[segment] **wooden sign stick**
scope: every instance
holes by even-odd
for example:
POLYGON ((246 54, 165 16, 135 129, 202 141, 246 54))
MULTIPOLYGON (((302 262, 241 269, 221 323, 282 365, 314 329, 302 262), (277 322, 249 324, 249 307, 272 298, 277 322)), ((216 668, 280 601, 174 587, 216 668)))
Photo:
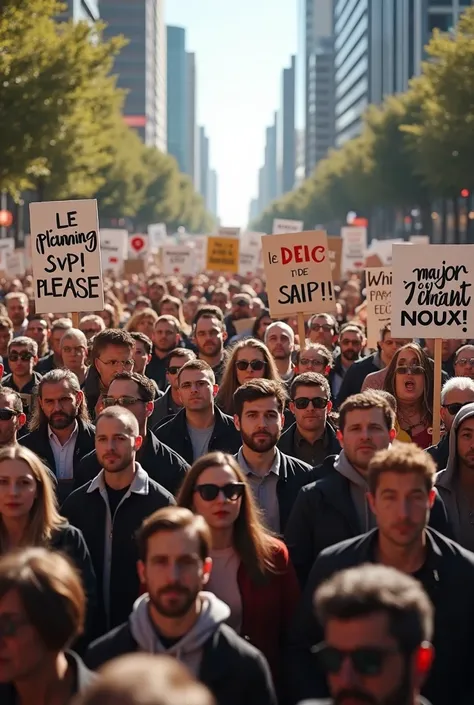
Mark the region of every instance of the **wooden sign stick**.
POLYGON ((306 331, 305 326, 304 313, 297 313, 298 327, 298 334, 299 338, 300 350, 304 349, 306 341, 306 331))
POLYGON ((440 422, 441 394, 442 372, 442 339, 435 339, 434 352, 434 378, 433 401, 433 429, 432 442, 435 446, 440 440, 440 422))
POLYGON ((78 329, 79 325, 79 312, 73 312, 72 315, 73 328, 78 329))

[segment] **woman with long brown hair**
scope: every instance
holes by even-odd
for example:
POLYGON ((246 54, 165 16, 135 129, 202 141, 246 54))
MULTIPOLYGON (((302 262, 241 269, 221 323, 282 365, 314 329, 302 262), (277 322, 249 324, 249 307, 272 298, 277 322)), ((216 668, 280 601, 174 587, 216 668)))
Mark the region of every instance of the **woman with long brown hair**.
POLYGON ((404 442, 413 442, 424 449, 432 445, 432 439, 434 368, 433 362, 417 343, 412 342, 405 345, 396 352, 389 365, 384 383, 384 390, 393 395, 397 402, 397 440, 404 442))
POLYGON ((233 395, 236 389, 250 379, 264 378, 276 381, 281 381, 273 358, 265 344, 261 341, 254 338, 248 338, 238 342, 232 349, 225 368, 218 394, 216 398, 216 403, 223 412, 229 415, 234 415, 233 395))
POLYGON ((267 658, 277 685, 282 671, 282 648, 285 642, 292 617, 300 596, 298 581, 285 544, 273 536, 265 529, 250 488, 237 462, 233 456, 218 451, 206 455, 195 462, 187 474, 177 499, 178 505, 186 507, 203 516, 211 529, 213 569, 206 588, 229 605, 231 610, 230 625, 239 633, 250 640, 267 658))
POLYGON ((125 326, 125 330, 131 333, 134 332, 138 332, 143 333, 152 339, 155 324, 158 319, 158 315, 152 308, 144 308, 134 313, 127 322, 125 326))

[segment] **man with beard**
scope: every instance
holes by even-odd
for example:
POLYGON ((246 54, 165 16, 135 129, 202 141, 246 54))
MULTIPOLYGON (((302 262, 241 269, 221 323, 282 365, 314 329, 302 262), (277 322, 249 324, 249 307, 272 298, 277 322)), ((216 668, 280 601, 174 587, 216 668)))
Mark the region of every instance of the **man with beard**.
POLYGON ((102 598, 98 634, 123 622, 127 617, 141 589, 135 567, 138 557, 135 540, 135 533, 144 519, 158 509, 174 503, 172 495, 159 484, 151 479, 136 460, 136 454, 142 444, 137 418, 128 410, 115 405, 101 412, 97 420, 95 441, 96 453, 102 469, 95 478, 70 494, 61 508, 61 514, 67 518, 71 524, 81 530, 90 552, 98 583, 98 591, 102 598))
POLYGON ((252 300, 249 294, 245 293, 236 293, 232 296, 231 305, 231 312, 224 318, 227 334, 227 343, 229 344, 232 339, 237 335, 237 330, 234 325, 234 321, 248 319, 252 317, 252 300))
POLYGON ((166 374, 170 352, 181 344, 181 335, 178 321, 174 316, 168 315, 161 315, 157 320, 154 327, 153 336, 153 350, 151 359, 147 366, 146 373, 148 377, 156 382, 160 391, 165 391, 167 385, 166 380, 166 374))
POLYGON ((193 342, 196 346, 199 359, 204 360, 213 370, 216 382, 219 386, 225 367, 225 363, 224 344, 227 338, 227 334, 224 322, 224 318, 220 309, 215 306, 204 306, 199 309, 194 319, 193 342))
POLYGON ((134 604, 132 613, 125 623, 96 641, 88 649, 85 660, 89 667, 96 669, 106 662, 126 653, 139 651, 156 654, 164 654, 178 659, 211 690, 218 705, 275 705, 276 699, 268 665, 262 654, 225 623, 231 613, 229 607, 212 593, 204 590, 212 569, 210 529, 203 518, 182 507, 168 507, 154 513, 143 522, 137 536, 139 553, 138 572, 146 593, 134 604))
POLYGON ((277 446, 284 423, 284 412, 286 393, 281 383, 264 379, 254 379, 247 382, 237 389, 234 395, 234 403, 235 411, 234 422, 242 437, 242 445, 236 457, 253 491, 255 498, 263 513, 267 527, 278 534, 283 532, 294 502, 301 487, 313 480, 311 466, 280 451, 277 446))
POLYGON ((163 443, 171 448, 191 465, 197 459, 209 452, 218 450, 229 453, 235 453, 240 446, 240 437, 234 425, 232 418, 220 411, 213 401, 218 389, 212 369, 204 360, 191 360, 181 367, 178 373, 178 386, 183 408, 170 420, 162 425, 155 428, 155 435, 163 443))
POLYGON ((57 369, 47 373, 39 382, 32 415, 29 427, 30 432, 20 439, 20 444, 27 447, 41 457, 57 478, 59 500, 64 500, 73 489, 75 477, 81 458, 94 449, 94 440, 95 428, 90 422, 86 403, 76 375, 67 369, 57 369))
POLYGON ((25 336, 28 323, 29 307, 28 298, 24 292, 17 291, 15 292, 11 292, 6 295, 4 300, 7 310, 8 317, 11 321, 13 325, 13 337, 25 336))
POLYGON ((264 341, 275 361, 281 380, 289 387, 294 377, 295 372, 292 360, 292 356, 295 346, 294 332, 290 326, 286 323, 280 321, 272 323, 268 326, 265 332, 264 341))
POLYGON ((0 448, 18 444, 17 436, 20 431, 26 422, 26 416, 23 411, 23 404, 20 395, 11 388, 0 386, 0 448))
POLYGON ((318 617, 324 628, 325 641, 315 647, 319 662, 327 674, 329 689, 334 699, 321 701, 306 701, 304 705, 416 705, 429 705, 420 693, 434 659, 434 651, 430 642, 434 627, 433 607, 425 591, 414 578, 389 567, 367 565, 342 571, 321 586, 315 594, 315 606, 318 617))
POLYGON ((11 372, 2 379, 3 384, 13 389, 19 393, 22 399, 25 415, 29 418, 32 409, 33 393, 41 378, 40 374, 34 371, 34 367, 38 360, 37 354, 38 348, 37 343, 30 338, 23 336, 19 336, 11 341, 8 347, 8 361, 11 372))
MULTIPOLYGON (((434 705, 458 704, 462 705, 474 702, 474 689, 471 673, 472 650, 474 646, 474 554, 439 533, 427 527, 429 515, 436 496, 434 485, 436 470, 433 460, 415 444, 398 443, 374 455, 368 466, 368 501, 376 522, 376 529, 329 547, 320 554, 311 571, 294 622, 289 642, 290 649, 285 662, 291 682, 290 686, 296 702, 306 697, 320 697, 326 695, 327 687, 313 648, 323 637, 323 629, 313 613, 314 593, 323 582, 340 571, 369 563, 390 566, 417 579, 426 591, 435 609, 436 620, 433 641, 436 661, 422 692, 434 705)), ((383 705, 405 705, 411 701, 388 698, 368 699, 360 697, 341 699, 341 703, 375 703, 383 705)))
POLYGON ((339 343, 340 353, 334 356, 334 363, 329 375, 329 381, 333 398, 336 399, 342 384, 345 375, 352 365, 356 361, 361 357, 361 351, 365 344, 365 338, 360 328, 353 324, 347 324, 341 331, 339 337, 339 343))

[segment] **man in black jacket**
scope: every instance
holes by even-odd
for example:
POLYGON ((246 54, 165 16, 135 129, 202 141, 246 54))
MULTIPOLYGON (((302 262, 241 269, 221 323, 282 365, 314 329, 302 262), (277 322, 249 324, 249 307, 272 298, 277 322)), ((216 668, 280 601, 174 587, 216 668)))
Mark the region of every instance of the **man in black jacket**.
POLYGON ((332 409, 331 393, 328 381, 323 375, 313 372, 306 372, 295 377, 290 388, 290 409, 297 421, 282 434, 277 447, 286 454, 299 459, 314 467, 321 464, 328 455, 334 455, 339 453, 341 448, 336 436, 336 432, 328 421, 328 415, 332 409))
POLYGON ((24 336, 19 336, 10 342, 8 348, 8 360, 11 372, 2 379, 3 385, 11 388, 19 393, 22 399, 24 412, 28 420, 32 412, 34 391, 41 378, 40 374, 34 371, 34 367, 38 359, 37 355, 38 347, 36 341, 24 336))
POLYGON ((29 426, 30 432, 19 440, 20 444, 28 448, 41 457, 53 472, 58 482, 57 490, 60 503, 67 497, 77 483, 76 476, 81 459, 94 448, 95 427, 90 423, 87 406, 76 375, 68 369, 54 369, 46 374, 40 381, 38 385, 33 414, 29 426))
POLYGON ((224 350, 225 341, 227 340, 227 333, 222 312, 218 307, 208 305, 199 308, 194 318, 193 325, 193 342, 197 349, 199 359, 203 360, 209 364, 213 370, 215 378, 217 384, 220 385, 225 368, 226 356, 224 350))
POLYGON ((184 459, 190 464, 200 457, 208 452, 220 450, 232 454, 236 453, 240 445, 240 436, 235 427, 232 418, 224 414, 215 406, 214 399, 218 389, 212 368, 202 360, 191 360, 181 367, 178 373, 178 383, 180 396, 184 407, 174 418, 155 429, 156 436, 164 443, 181 454, 184 459))
POLYGON ((173 349, 180 345, 181 341, 181 335, 178 321, 174 316, 168 315, 161 315, 155 322, 153 334, 153 350, 151 359, 147 366, 147 376, 154 380, 157 384, 159 389, 163 391, 166 389, 166 372, 168 364, 169 355, 173 349))
MULTIPOLYGON (((367 476, 369 464, 376 451, 389 447, 395 436, 395 415, 387 400, 375 391, 368 390, 347 399, 340 409, 338 437, 343 449, 337 456, 330 456, 312 472, 317 476, 316 481, 303 487, 299 493, 286 527, 285 539, 300 582, 303 587, 314 562, 321 551, 329 546, 367 531, 375 526, 375 519, 369 508, 366 495, 368 491, 367 476)), ((437 496, 432 517, 434 527, 444 532, 448 531, 446 511, 441 500, 437 496)))
POLYGON ((148 591, 133 605, 133 610, 127 621, 92 644, 86 655, 86 663, 94 669, 122 654, 139 651, 167 655, 177 658, 210 689, 219 705, 275 705, 276 699, 268 664, 261 653, 238 635, 225 622, 231 613, 229 607, 212 593, 203 591, 211 573, 212 562, 210 558, 211 540, 209 528, 203 519, 183 507, 161 509, 145 520, 138 533, 139 561, 138 568, 141 581, 148 591))
POLYGON ((339 346, 339 353, 334 356, 333 365, 328 377, 333 398, 337 399, 339 391, 344 380, 345 376, 357 360, 361 359, 361 354, 366 342, 365 336, 360 327, 352 323, 349 323, 342 327, 338 340, 339 346))
POLYGON ((284 423, 284 408, 286 396, 282 383, 265 379, 253 379, 238 388, 234 394, 235 424, 242 436, 242 445, 236 457, 253 491, 256 500, 264 514, 267 526, 278 534, 283 532, 294 502, 301 487, 314 479, 310 465, 285 454, 277 447, 284 423))
MULTIPOLYGON (((153 404, 155 389, 153 381, 146 377, 137 373, 121 372, 116 375, 110 385, 107 395, 102 398, 103 407, 118 406, 127 408, 137 419, 139 427, 139 433, 143 440, 142 444, 136 455, 137 461, 153 480, 161 485, 172 494, 176 495, 189 466, 180 455, 160 441, 148 428, 148 419, 153 410, 153 404)), ((100 472, 101 466, 95 449, 84 457, 79 465, 75 484, 76 488, 93 479, 100 472)))
POLYGON ((376 454, 369 465, 369 502, 379 527, 368 533, 332 546, 321 553, 311 571, 293 627, 287 664, 294 702, 307 697, 318 697, 326 695, 326 687, 311 650, 322 638, 322 628, 313 614, 313 599, 315 591, 324 581, 340 570, 367 563, 379 563, 394 567, 414 577, 423 585, 435 608, 435 627, 433 643, 437 659, 422 693, 435 705, 455 704, 466 705, 473 702, 474 692, 471 675, 471 656, 474 646, 474 555, 449 539, 426 527, 429 513, 435 498, 434 488, 435 467, 431 458, 414 444, 397 444, 376 454))
POLYGON ((145 518, 158 509, 174 503, 173 496, 159 484, 153 481, 136 461, 136 453, 142 443, 136 418, 129 410, 119 407, 110 407, 101 412, 97 420, 95 441, 98 459, 103 469, 92 481, 74 491, 66 500, 61 509, 61 514, 82 531, 91 555, 98 582, 98 591, 102 598, 101 622, 102 632, 119 624, 126 619, 139 593, 140 587, 136 569, 137 553, 134 534, 145 518))
POLYGON ((437 444, 426 449, 436 463, 438 471, 444 470, 448 464, 449 452, 449 438, 450 432, 455 416, 462 407, 469 403, 474 403, 474 380, 464 377, 453 377, 443 384, 441 395, 441 404, 440 415, 445 429, 445 433, 437 444))
POLYGON ((181 368, 188 361, 196 359, 196 355, 193 351, 186 348, 176 348, 170 352, 167 363, 166 378, 169 385, 161 398, 155 401, 153 413, 150 418, 150 426, 152 429, 175 416, 182 408, 181 398, 179 394, 178 374, 181 368))

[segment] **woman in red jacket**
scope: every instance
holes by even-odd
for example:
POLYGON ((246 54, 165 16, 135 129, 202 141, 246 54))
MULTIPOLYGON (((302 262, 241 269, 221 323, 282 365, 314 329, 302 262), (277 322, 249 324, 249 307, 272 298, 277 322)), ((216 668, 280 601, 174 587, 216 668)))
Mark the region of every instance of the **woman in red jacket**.
POLYGON ((211 528, 213 567, 207 588, 230 606, 231 614, 228 623, 242 636, 246 638, 265 655, 270 665, 276 685, 281 691, 282 655, 288 629, 300 596, 298 582, 285 544, 270 534, 263 525, 250 488, 234 456, 214 451, 196 461, 187 474, 177 499, 178 505, 186 507, 203 516, 211 528))

